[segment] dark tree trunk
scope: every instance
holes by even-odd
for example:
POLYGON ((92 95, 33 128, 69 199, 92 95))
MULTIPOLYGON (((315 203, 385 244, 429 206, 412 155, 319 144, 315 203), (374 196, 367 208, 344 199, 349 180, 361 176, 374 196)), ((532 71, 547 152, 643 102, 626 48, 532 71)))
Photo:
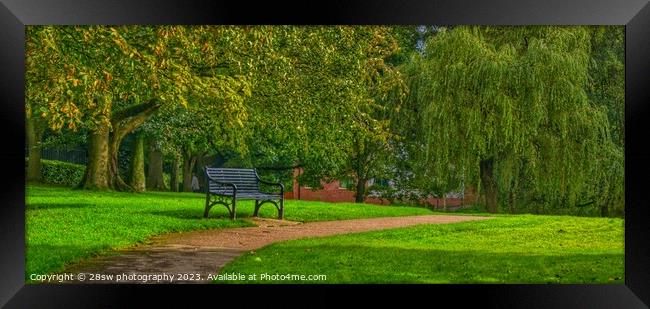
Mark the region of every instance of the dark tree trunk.
POLYGON ((486 160, 482 160, 480 163, 480 168, 481 180, 484 188, 487 211, 491 213, 495 213, 498 211, 497 202, 497 194, 498 194, 496 182, 494 178, 494 160, 495 159, 491 158, 486 160))
POLYGON ((608 203, 603 203, 600 208, 601 213, 601 217, 609 217, 610 214, 609 211, 608 203))
POLYGON ((117 113, 111 118, 112 132, 109 133, 108 126, 101 127, 91 133, 89 160, 83 179, 79 187, 86 189, 97 189, 102 190, 111 189, 123 191, 134 191, 134 189, 123 180, 119 174, 118 159, 118 153, 121 142, 126 135, 134 130, 144 123, 154 112, 160 108, 160 104, 154 101, 148 103, 135 106, 128 108, 117 113))
POLYGON ((516 177, 512 179, 512 185, 509 193, 508 198, 509 213, 513 214, 516 213, 516 207, 517 197, 518 185, 519 183, 516 177))
POLYGON ((41 153, 42 147, 41 142, 44 130, 38 125, 34 119, 28 117, 26 120, 26 129, 28 153, 28 157, 26 181, 29 182, 42 182, 41 159, 41 153))
POLYGON ((197 160, 194 169, 196 171, 198 180, 199 180, 199 184, 201 188, 205 188, 206 185, 207 187, 207 179, 203 171, 206 166, 210 166, 215 160, 215 158, 211 156, 207 156, 202 153, 201 155, 197 157, 197 160))
POLYGON ((123 180, 119 172, 118 157, 119 150, 122 141, 125 136, 135 128, 129 129, 115 125, 114 126, 114 130, 109 136, 109 153, 108 170, 108 174, 109 188, 120 191, 128 191, 132 192, 135 191, 132 187, 123 180))
POLYGON ((196 162, 196 156, 192 155, 186 154, 184 158, 183 167, 183 191, 186 192, 192 192, 191 183, 192 177, 192 173, 194 169, 194 166, 196 162))
POLYGON ((109 145, 109 133, 107 127, 103 127, 90 133, 89 154, 89 159, 82 181, 79 186, 80 188, 87 189, 105 190, 110 188, 109 184, 108 173, 109 145))
POLYGON ((355 203, 363 203, 364 201, 366 186, 367 179, 359 177, 357 180, 355 196, 355 203))
POLYGON ((447 204, 446 197, 446 193, 443 193, 442 195, 443 207, 443 211, 447 211, 447 204))
POLYGON ((137 192, 145 192, 145 179, 144 156, 144 137, 142 133, 138 133, 134 142, 133 157, 131 161, 131 167, 130 186, 137 192))
POLYGON ((149 140, 148 152, 149 164, 148 172, 147 177, 147 189, 152 190, 165 190, 166 188, 164 183, 163 172, 163 157, 162 153, 156 146, 156 142, 153 140, 149 140))
POLYGON ((509 213, 513 214, 516 213, 516 194, 515 190, 517 190, 513 188, 509 193, 509 213))
POLYGON ((172 162, 172 166, 170 181, 170 190, 174 192, 178 192, 179 190, 179 184, 178 186, 179 180, 179 160, 177 156, 175 156, 172 162))

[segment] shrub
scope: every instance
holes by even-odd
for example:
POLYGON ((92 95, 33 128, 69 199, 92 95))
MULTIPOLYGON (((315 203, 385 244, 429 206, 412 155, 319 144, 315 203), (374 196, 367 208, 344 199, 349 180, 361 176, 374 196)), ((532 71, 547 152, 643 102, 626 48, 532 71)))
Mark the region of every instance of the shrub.
POLYGON ((85 170, 85 166, 61 161, 49 160, 41 160, 42 168, 43 183, 51 184, 64 185, 72 187, 78 185, 81 181, 85 170))

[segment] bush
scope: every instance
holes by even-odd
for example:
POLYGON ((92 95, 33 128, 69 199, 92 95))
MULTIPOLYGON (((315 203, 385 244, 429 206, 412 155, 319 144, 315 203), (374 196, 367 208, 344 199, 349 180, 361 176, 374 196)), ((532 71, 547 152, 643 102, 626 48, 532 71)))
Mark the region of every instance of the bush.
POLYGON ((41 160, 42 168, 43 183, 51 184, 64 185, 72 187, 78 185, 82 180, 86 167, 83 165, 75 164, 61 161, 49 160, 41 160))

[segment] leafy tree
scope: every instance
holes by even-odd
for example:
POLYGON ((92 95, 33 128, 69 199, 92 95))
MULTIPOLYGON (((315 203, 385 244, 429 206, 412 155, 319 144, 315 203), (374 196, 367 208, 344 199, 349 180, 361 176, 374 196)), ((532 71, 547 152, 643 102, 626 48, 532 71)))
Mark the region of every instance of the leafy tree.
MULTIPOLYGON (((277 53, 259 53, 265 60, 250 70, 252 94, 244 102, 249 115, 244 125, 249 133, 243 135, 247 151, 234 151, 237 155, 230 164, 257 167, 269 171, 285 171, 278 174, 287 182, 290 178, 292 168, 301 167, 305 169, 300 181, 318 187, 322 179, 328 180, 360 170, 364 171, 360 181, 364 184, 370 175, 365 166, 356 168, 353 162, 366 163, 352 157, 355 153, 354 146, 363 143, 384 143, 387 138, 388 109, 382 106, 397 101, 401 81, 399 73, 391 62, 398 49, 391 27, 306 27, 276 26, 266 40, 269 48, 277 53)), ((363 156, 373 156, 379 151, 364 151, 363 156)))
POLYGON ((592 195, 599 194, 588 180, 605 178, 607 174, 597 162, 617 162, 620 158, 612 154, 613 143, 608 133, 608 119, 605 111, 589 101, 586 91, 590 56, 589 32, 584 27, 457 27, 452 30, 441 31, 428 41, 424 56, 414 59, 412 66, 417 73, 411 85, 411 103, 422 116, 422 154, 419 158, 433 175, 452 175, 481 186, 485 194, 488 211, 496 213, 500 198, 516 191, 522 175, 526 175, 532 198, 552 207, 570 207, 582 203, 587 191, 592 195))
POLYGON ((625 60, 624 27, 618 26, 599 26, 590 28, 591 37, 592 53, 591 60, 589 64, 590 80, 587 90, 590 100, 599 105, 606 107, 611 129, 611 134, 615 142, 620 146, 624 146, 624 116, 625 74, 624 76, 625 60))
POLYGON ((224 113, 231 114, 232 121, 241 121, 237 116, 241 96, 245 95, 247 82, 245 76, 236 75, 204 74, 224 62, 241 62, 252 57, 245 54, 243 58, 230 51, 251 48, 244 33, 228 27, 206 27, 172 26, 147 27, 139 26, 107 27, 102 26, 78 27, 48 27, 34 26, 28 33, 28 82, 27 101, 35 103, 28 106, 29 110, 36 110, 52 129, 59 130, 65 126, 71 129, 82 127, 90 131, 90 158, 81 187, 103 189, 110 188, 124 190, 131 189, 118 174, 117 155, 122 139, 145 122, 153 114, 164 105, 176 105, 187 106, 187 97, 218 98, 227 105, 222 107, 224 113))
POLYGON ((625 115, 624 111, 625 89, 625 60, 624 27, 618 26, 589 27, 591 35, 591 60, 589 66, 590 79, 587 91, 590 100, 597 106, 602 106, 606 109, 610 127, 610 135, 616 146, 603 149, 608 152, 605 158, 612 157, 616 160, 599 160, 600 169, 607 172, 608 177, 593 178, 591 184, 594 191, 598 192, 591 201, 600 207, 600 215, 607 216, 613 212, 619 216, 623 214, 624 196, 624 162, 625 130, 624 121, 625 115))

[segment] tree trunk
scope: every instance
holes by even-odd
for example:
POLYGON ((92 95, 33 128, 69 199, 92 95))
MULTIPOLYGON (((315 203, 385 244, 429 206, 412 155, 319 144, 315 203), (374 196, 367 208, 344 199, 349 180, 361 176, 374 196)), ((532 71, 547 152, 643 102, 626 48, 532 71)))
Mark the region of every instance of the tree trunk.
POLYGON ((446 195, 444 192, 442 196, 443 198, 443 211, 447 211, 447 206, 446 195))
POLYGON ((131 168, 130 185, 134 190, 136 192, 145 192, 145 183, 144 150, 144 137, 142 133, 138 133, 135 140, 134 144, 133 157, 131 161, 131 168))
POLYGON ((42 147, 41 143, 43 131, 33 118, 29 117, 26 120, 26 132, 28 152, 28 157, 26 181, 29 182, 42 182, 41 159, 41 153, 42 147))
POLYGON ((513 214, 516 213, 516 193, 514 187, 509 193, 509 213, 513 214))
POLYGON ((608 202, 607 202, 605 203, 604 203, 600 206, 601 216, 602 217, 609 217, 610 213, 609 212, 608 202))
POLYGON ((109 189, 108 167, 109 153, 109 134, 107 126, 91 132, 90 134, 89 153, 89 160, 82 180, 79 187, 85 189, 93 189, 104 190, 109 189))
POLYGON ((112 133, 108 126, 103 126, 91 132, 91 136, 89 156, 89 161, 81 183, 79 187, 85 189, 97 189, 101 190, 112 189, 123 191, 133 191, 134 189, 123 180, 119 174, 118 159, 118 153, 121 142, 124 137, 144 123, 154 112, 160 108, 161 104, 153 100, 150 102, 133 106, 115 113, 111 118, 112 133))
POLYGON ((147 177, 147 189, 152 190, 165 190, 166 188, 164 183, 163 172, 163 157, 162 153, 156 146, 156 142, 153 140, 149 140, 148 151, 149 165, 147 177))
POLYGON ((114 125, 114 130, 109 136, 109 153, 108 170, 108 174, 109 188, 120 191, 129 191, 131 192, 136 191, 132 187, 123 180, 119 173, 118 156, 120 146, 123 139, 126 135, 136 128, 126 128, 118 125, 114 125))
POLYGON ((191 184, 193 169, 194 171, 194 167, 196 160, 196 156, 190 155, 186 155, 184 159, 183 166, 183 191, 186 192, 192 192, 191 184))
POLYGON ((357 180, 355 196, 355 203, 363 203, 364 201, 366 185, 367 179, 362 178, 358 176, 357 180))
POLYGON ((201 153, 197 158, 194 169, 195 170, 197 171, 197 177, 199 181, 199 185, 202 189, 203 188, 208 185, 207 184, 207 178, 206 178, 204 173, 202 172, 206 166, 210 166, 212 162, 215 162, 214 158, 210 156, 206 156, 205 153, 201 153))
POLYGON ((172 167, 170 181, 170 190, 174 192, 178 192, 179 188, 178 183, 179 183, 178 179, 179 173, 178 175, 179 169, 179 160, 177 156, 175 156, 172 162, 172 167))
POLYGON ((480 161, 480 166, 481 180, 484 188, 487 210, 490 213, 495 213, 498 211, 497 202, 497 188, 496 181, 494 178, 494 158, 489 159, 480 161))

